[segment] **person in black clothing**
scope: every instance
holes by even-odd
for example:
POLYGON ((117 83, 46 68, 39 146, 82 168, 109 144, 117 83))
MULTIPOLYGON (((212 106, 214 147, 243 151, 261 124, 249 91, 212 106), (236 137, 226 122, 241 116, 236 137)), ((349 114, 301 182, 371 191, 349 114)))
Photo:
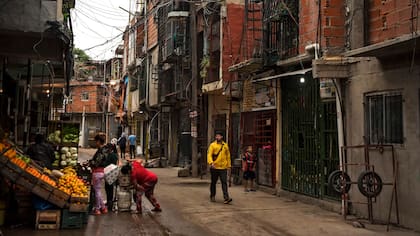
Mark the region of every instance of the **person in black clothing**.
POLYGON ((123 159, 125 158, 125 154, 126 150, 127 139, 125 135, 125 133, 122 133, 120 138, 118 139, 117 144, 119 145, 121 154, 121 158, 123 159))
MULTIPOLYGON (((109 143, 105 146, 105 151, 107 154, 107 165, 112 164, 118 165, 117 164, 118 160, 118 156, 117 152, 116 145, 109 143)), ((107 200, 107 203, 108 211, 112 211, 114 194, 114 184, 108 184, 105 180, 105 188, 107 200)))
POLYGON ((41 163, 43 166, 49 169, 52 169, 52 164, 55 160, 55 156, 54 151, 51 145, 46 142, 44 136, 41 134, 37 134, 35 137, 35 143, 29 147, 27 153, 31 159, 41 163))

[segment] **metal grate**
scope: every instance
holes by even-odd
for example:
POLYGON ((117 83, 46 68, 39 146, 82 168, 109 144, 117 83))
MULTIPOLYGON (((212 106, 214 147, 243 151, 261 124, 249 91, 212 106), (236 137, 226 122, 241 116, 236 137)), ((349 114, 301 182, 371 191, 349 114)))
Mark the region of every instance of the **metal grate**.
POLYGON ((299 1, 291 0, 269 0, 264 2, 263 20, 264 26, 264 63, 267 65, 272 65, 278 60, 289 58, 298 55, 299 39, 299 1))
POLYGON ((404 140, 403 135, 403 127, 402 106, 403 100, 400 92, 386 92, 384 93, 374 94, 366 96, 366 125, 367 139, 370 144, 402 144, 404 140))

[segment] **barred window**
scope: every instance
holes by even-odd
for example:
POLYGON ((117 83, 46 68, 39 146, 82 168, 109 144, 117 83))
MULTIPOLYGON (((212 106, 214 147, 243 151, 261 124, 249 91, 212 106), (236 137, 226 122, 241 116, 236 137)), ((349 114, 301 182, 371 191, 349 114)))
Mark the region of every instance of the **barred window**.
POLYGON ((386 92, 384 93, 378 93, 366 96, 366 121, 367 126, 366 128, 368 144, 403 144, 403 122, 402 107, 403 101, 401 92, 386 92))

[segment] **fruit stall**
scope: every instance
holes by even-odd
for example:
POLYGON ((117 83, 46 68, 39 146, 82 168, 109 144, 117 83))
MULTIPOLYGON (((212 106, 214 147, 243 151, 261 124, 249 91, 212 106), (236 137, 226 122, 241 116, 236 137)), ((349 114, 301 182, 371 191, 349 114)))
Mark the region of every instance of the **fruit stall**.
POLYGON ((3 141, 0 145, 0 173, 9 183, 27 191, 51 205, 48 210, 38 210, 36 213, 36 220, 35 224, 38 229, 81 228, 87 221, 87 214, 89 203, 90 188, 88 183, 78 176, 74 167, 69 165, 58 170, 51 170, 41 167, 23 154, 23 152, 9 141, 3 141))
POLYGON ((78 155, 78 145, 79 141, 80 127, 79 123, 76 123, 64 121, 50 121, 48 129, 48 136, 47 140, 54 146, 55 152, 55 161, 51 164, 56 169, 67 167, 69 166, 74 167, 77 165, 78 155))

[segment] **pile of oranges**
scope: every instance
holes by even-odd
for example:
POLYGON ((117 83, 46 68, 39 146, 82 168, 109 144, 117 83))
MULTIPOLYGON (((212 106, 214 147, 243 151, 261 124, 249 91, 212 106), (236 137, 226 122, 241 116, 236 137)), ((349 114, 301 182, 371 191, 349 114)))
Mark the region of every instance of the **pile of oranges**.
POLYGON ((12 157, 10 161, 18 166, 22 169, 26 169, 25 168, 27 164, 21 159, 16 157, 12 157))
POLYGON ((65 174, 58 180, 58 188, 64 192, 75 197, 88 197, 88 189, 85 183, 80 179, 79 178, 76 173, 75 170, 70 167, 67 167, 61 171, 65 174))
POLYGON ((48 176, 43 174, 44 175, 41 175, 40 179, 50 185, 54 187, 58 186, 57 185, 57 183, 48 176))
POLYGON ((29 166, 29 167, 26 168, 26 172, 27 172, 37 178, 41 178, 41 173, 37 170, 34 168, 29 166))

